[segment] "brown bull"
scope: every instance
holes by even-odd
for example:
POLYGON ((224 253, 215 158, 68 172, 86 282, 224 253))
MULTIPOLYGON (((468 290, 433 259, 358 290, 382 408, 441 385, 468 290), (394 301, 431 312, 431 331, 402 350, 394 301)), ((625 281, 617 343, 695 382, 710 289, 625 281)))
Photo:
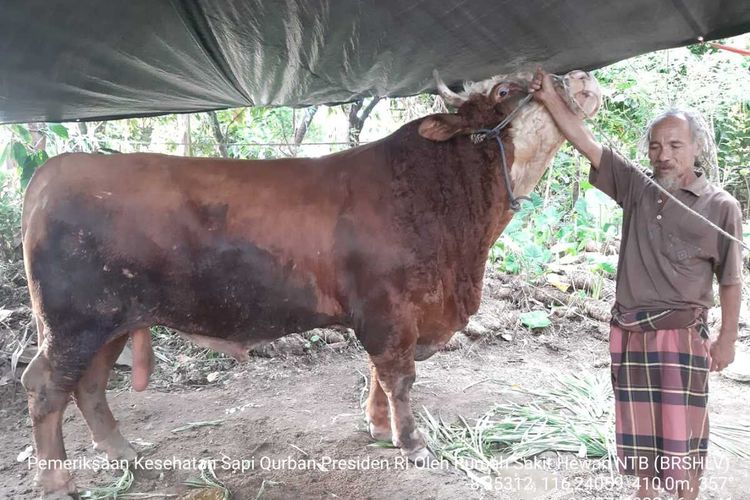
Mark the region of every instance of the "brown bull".
MULTIPOLYGON (((366 413, 373 437, 390 440, 413 460, 429 456, 410 409, 409 392, 415 377, 415 363, 439 350, 478 308, 487 253, 511 217, 497 142, 471 143, 468 134, 477 129, 493 127, 515 108, 525 92, 516 80, 495 80, 487 89, 464 96, 445 94, 460 107, 457 113, 432 115, 410 123, 380 141, 318 159, 250 161, 171 157, 157 154, 99 155, 69 154, 53 158, 35 174, 26 193, 23 217, 24 257, 34 312, 39 330, 39 352, 23 374, 38 460, 63 459, 62 416, 71 393, 89 426, 95 447, 114 459, 134 459, 135 451, 120 433, 105 398, 108 373, 130 335, 134 348, 133 387, 145 389, 152 361, 149 327, 160 323, 180 331, 194 341, 243 359, 249 347, 291 333, 334 324, 352 326, 370 357, 372 378, 366 413)), ((525 106, 502 136, 516 196, 526 194, 534 187, 563 140, 544 108, 533 102, 525 106)), ((590 113, 599 106, 596 82, 583 72, 568 75, 568 93, 590 113)), ((61 468, 41 468, 37 476, 45 493, 73 493, 76 488, 68 471, 61 468)))

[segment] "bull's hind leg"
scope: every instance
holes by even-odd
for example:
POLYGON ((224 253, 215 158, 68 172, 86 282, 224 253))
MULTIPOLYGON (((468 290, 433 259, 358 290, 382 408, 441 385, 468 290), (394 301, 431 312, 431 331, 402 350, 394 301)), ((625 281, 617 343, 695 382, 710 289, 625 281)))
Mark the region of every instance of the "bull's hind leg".
POLYGON ((389 417, 389 406, 387 397, 379 382, 375 365, 370 360, 370 388, 366 406, 366 415, 371 436, 375 439, 383 441, 392 441, 391 423, 389 417))
POLYGON ((53 366, 48 355, 48 344, 45 340, 40 346, 40 350, 28 365, 20 380, 27 392, 37 463, 37 482, 42 488, 45 494, 75 494, 76 488, 69 470, 65 468, 63 462, 66 458, 62 433, 62 421, 64 412, 70 397, 70 390, 60 385, 53 373, 53 366))
POLYGON ((88 368, 79 381, 74 393, 75 401, 87 424, 91 433, 94 449, 106 453, 108 460, 134 460, 137 455, 135 450, 119 431, 117 423, 111 412, 106 397, 106 388, 111 370, 128 339, 128 335, 123 335, 107 343, 97 352, 88 368))

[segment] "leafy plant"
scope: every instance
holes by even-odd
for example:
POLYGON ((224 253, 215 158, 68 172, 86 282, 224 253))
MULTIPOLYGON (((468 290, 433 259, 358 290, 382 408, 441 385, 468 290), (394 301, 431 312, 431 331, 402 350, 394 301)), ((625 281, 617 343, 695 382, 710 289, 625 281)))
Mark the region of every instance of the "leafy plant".
POLYGON ((559 218, 559 214, 554 206, 547 210, 535 211, 542 206, 542 198, 536 193, 530 193, 531 201, 523 203, 520 209, 511 220, 498 241, 494 245, 490 253, 490 258, 498 267, 501 271, 516 274, 524 270, 532 274, 538 274, 542 272, 544 263, 548 263, 552 256, 547 244, 550 230, 549 223, 559 218))
POLYGON ((529 311, 531 312, 522 313, 519 317, 521 323, 531 329, 544 328, 552 324, 549 319, 549 315, 543 311, 529 311))
POLYGON ((325 345, 325 340, 316 334, 317 335, 312 335, 309 339, 305 341, 304 345, 304 349, 309 350, 325 345))
MULTIPOLYGON (((490 259, 500 271, 515 274, 523 272, 533 276, 542 274, 558 254, 576 255, 583 251, 590 242, 599 243, 611 240, 617 236, 621 214, 610 210, 606 211, 606 217, 601 212, 600 205, 589 203, 585 197, 580 197, 567 212, 563 212, 559 205, 551 204, 545 208, 541 196, 535 192, 531 194, 531 203, 525 203, 508 225, 490 252, 490 259)), ((589 190, 595 189, 586 181, 580 183, 582 189, 589 190)))
POLYGON ((16 246, 20 239, 20 229, 22 198, 21 194, 17 187, 18 181, 12 172, 0 170, 0 256, 5 260, 11 260, 15 253, 16 246))

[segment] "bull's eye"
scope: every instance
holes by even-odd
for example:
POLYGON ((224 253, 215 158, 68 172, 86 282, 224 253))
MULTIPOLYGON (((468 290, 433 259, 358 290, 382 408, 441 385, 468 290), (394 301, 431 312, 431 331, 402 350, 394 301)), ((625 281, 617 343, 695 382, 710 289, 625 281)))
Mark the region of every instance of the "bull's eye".
POLYGON ((504 97, 508 95, 508 91, 506 90, 500 90, 498 93, 500 97, 504 97))

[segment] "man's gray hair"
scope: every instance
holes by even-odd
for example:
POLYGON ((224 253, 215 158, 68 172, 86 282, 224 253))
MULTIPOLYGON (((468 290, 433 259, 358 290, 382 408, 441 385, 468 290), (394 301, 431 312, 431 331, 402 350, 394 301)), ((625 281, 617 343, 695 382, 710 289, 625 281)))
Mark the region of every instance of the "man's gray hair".
POLYGON ((647 127, 644 135, 641 140, 641 149, 647 157, 651 133, 654 126, 663 119, 674 116, 675 117, 683 118, 687 121, 693 142, 697 147, 695 166, 702 169, 710 174, 717 166, 717 156, 716 147, 713 130, 699 112, 695 110, 687 108, 671 108, 661 113, 651 120, 647 127))

